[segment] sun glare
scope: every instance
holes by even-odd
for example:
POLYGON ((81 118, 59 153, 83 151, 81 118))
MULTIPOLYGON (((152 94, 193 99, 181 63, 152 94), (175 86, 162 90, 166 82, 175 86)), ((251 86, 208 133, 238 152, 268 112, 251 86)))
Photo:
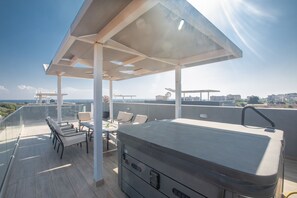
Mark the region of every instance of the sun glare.
POLYGON ((265 34, 256 28, 259 24, 266 23, 270 23, 276 21, 277 14, 273 11, 266 7, 264 8, 257 4, 253 3, 249 1, 241 0, 210 0, 206 1, 198 0, 188 0, 192 5, 208 19, 216 26, 231 38, 232 38, 231 34, 234 32, 243 45, 254 54, 261 58, 258 51, 256 49, 263 47, 259 41, 263 38, 265 34), (232 30, 229 30, 231 26, 232 30))

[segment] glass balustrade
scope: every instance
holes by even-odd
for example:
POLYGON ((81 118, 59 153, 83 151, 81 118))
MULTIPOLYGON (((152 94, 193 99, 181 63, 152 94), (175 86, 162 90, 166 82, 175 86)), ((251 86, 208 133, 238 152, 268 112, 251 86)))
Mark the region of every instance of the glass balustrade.
MULTIPOLYGON (((7 117, 0 121, 0 179, 1 191, 8 169, 9 165, 14 154, 14 150, 16 146, 21 133, 24 126, 32 125, 45 124, 45 118, 48 116, 52 117, 55 121, 57 118, 57 106, 53 105, 35 105, 33 106, 24 106, 18 109, 7 117)), ((62 105, 62 120, 73 121, 77 121, 77 112, 82 111, 85 105, 83 104, 77 105, 62 105)))
POLYGON ((5 118, 1 121, 0 122, 0 177, 1 189, 3 184, 3 183, 5 176, 6 176, 9 164, 13 155, 14 150, 16 146, 16 144, 21 132, 24 125, 22 115, 22 108, 19 108, 19 109, 5 118))

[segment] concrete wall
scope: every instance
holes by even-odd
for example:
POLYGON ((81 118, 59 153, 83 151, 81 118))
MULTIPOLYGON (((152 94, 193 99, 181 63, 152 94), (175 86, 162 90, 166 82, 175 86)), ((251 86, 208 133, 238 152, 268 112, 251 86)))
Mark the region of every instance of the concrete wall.
MULTIPOLYGON (((275 123, 277 129, 280 129, 284 131, 285 141, 285 154, 287 158, 297 159, 297 110, 291 109, 268 109, 264 108, 262 109, 256 108, 261 112, 269 118, 275 123)), ((229 123, 236 124, 241 124, 241 114, 242 108, 236 107, 222 107, 204 106, 200 106, 182 105, 182 117, 185 118, 196 119, 210 121, 229 123)), ((139 114, 143 114, 148 115, 149 121, 157 119, 157 120, 164 119, 173 119, 175 116, 174 111, 175 113, 174 105, 166 104, 150 104, 128 103, 114 103, 114 117, 116 118, 118 111, 124 111, 133 112, 134 115, 139 114)), ((247 108, 245 122, 248 125, 265 127, 270 124, 262 118, 257 114, 251 110, 247 108)))

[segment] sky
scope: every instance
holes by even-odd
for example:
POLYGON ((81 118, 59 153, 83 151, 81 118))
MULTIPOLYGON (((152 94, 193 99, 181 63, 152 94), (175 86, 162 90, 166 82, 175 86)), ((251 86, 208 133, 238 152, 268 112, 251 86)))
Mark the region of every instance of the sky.
MULTIPOLYGON (((243 58, 236 59, 189 68, 182 69, 182 90, 211 89, 221 90, 213 95, 239 94, 244 98, 251 95, 266 97, 271 94, 296 93, 297 89, 297 1, 293 0, 261 0, 189 0, 197 9, 243 51, 243 58)), ((35 91, 56 91, 57 81, 56 77, 45 75, 42 65, 51 61, 82 4, 84 0, 28 0, 24 1, 16 0, 0 0, 0 100, 15 99, 34 99, 35 91)), ((114 94, 130 94, 135 95, 140 99, 150 99, 158 95, 163 95, 167 92, 164 88, 174 88, 174 71, 159 74, 136 78, 128 80, 113 82, 114 94)), ((68 94, 64 99, 93 99, 93 80, 69 78, 62 78, 62 91, 68 94)), ((103 81, 103 94, 108 96, 108 82, 103 81)))

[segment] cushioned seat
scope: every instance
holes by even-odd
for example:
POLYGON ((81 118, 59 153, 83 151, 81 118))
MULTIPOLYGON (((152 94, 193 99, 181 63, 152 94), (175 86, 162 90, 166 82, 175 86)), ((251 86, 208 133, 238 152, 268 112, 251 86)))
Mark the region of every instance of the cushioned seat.
POLYGON ((59 152, 59 148, 61 144, 62 150, 60 158, 62 159, 63 154, 64 150, 65 147, 70 146, 76 144, 85 142, 86 144, 86 149, 88 154, 88 144, 87 137, 86 133, 82 132, 77 132, 77 130, 63 131, 60 127, 56 122, 52 121, 51 120, 51 124, 56 137, 58 142, 59 142, 57 152, 59 152))
POLYGON ((137 114, 135 117, 134 122, 133 120, 133 124, 142 124, 146 122, 147 122, 148 118, 148 116, 147 115, 143 115, 137 114))

